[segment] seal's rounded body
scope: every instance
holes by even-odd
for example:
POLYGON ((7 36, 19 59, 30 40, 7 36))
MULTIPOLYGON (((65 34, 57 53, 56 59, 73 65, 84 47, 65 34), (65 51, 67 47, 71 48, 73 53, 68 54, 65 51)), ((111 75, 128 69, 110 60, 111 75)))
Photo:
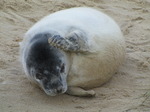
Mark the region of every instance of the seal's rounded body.
MULTIPOLYGON (((120 29, 113 19, 112 19, 103 13, 94 9, 90 8, 80 8, 73 8, 56 12, 44 18, 37 23, 27 32, 23 41, 21 44, 21 51, 22 55, 21 56, 25 71, 27 71, 26 58, 24 57, 28 55, 28 53, 24 51, 28 51, 29 44, 32 44, 30 39, 35 38, 37 34, 50 34, 48 41, 49 45, 53 47, 63 54, 64 61, 65 65, 65 71, 64 71, 67 75, 67 87, 74 87, 86 89, 97 87, 103 84, 108 81, 117 70, 122 63, 124 59, 125 55, 125 43, 120 29)), ((71 94, 81 96, 87 96, 94 93, 89 93, 79 89, 73 89, 68 88, 68 93, 71 94), (77 94, 76 91, 77 90, 77 94)), ((28 72, 29 78, 31 75, 28 72)), ((33 77, 31 79, 35 80, 33 77)))

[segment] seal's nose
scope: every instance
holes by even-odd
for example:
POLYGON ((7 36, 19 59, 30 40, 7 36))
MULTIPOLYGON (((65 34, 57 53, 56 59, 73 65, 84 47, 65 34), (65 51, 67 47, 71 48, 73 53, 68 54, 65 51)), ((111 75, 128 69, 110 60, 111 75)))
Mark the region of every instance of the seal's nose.
POLYGON ((60 81, 58 81, 53 83, 52 82, 51 87, 52 89, 55 94, 59 94, 64 93, 66 89, 65 88, 62 82, 60 81))
POLYGON ((63 92, 63 89, 62 88, 58 88, 53 91, 57 94, 59 94, 63 92))
POLYGON ((57 90, 56 88, 56 92, 57 94, 62 93, 62 88, 58 88, 57 90))

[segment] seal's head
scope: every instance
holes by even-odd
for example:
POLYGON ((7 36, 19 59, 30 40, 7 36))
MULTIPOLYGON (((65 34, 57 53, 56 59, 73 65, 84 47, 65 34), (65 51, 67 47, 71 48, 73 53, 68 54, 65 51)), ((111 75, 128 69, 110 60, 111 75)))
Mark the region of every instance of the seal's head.
POLYGON ((26 68, 29 75, 34 81, 36 81, 45 92, 47 94, 51 96, 54 96, 58 94, 65 93, 67 89, 67 84, 66 80, 67 76, 66 69, 66 62, 64 54, 58 49, 57 49, 53 47, 48 44, 48 37, 51 35, 47 34, 39 34, 35 36, 34 37, 30 42, 30 46, 29 46, 27 51, 26 52, 26 68))

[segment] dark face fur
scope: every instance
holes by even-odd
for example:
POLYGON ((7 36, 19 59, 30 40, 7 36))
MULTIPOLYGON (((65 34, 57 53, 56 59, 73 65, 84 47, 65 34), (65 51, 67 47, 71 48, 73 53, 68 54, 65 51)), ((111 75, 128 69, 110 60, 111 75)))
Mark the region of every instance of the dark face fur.
POLYGON ((57 49, 53 47, 48 44, 48 37, 50 37, 50 35, 48 34, 38 34, 29 42, 31 42, 31 46, 29 48, 28 52, 26 56, 26 62, 27 70, 29 74, 35 81, 39 83, 39 84, 48 95, 54 96, 58 94, 66 92, 67 88, 66 75, 66 67, 65 69, 66 63, 64 59, 64 55, 57 49))

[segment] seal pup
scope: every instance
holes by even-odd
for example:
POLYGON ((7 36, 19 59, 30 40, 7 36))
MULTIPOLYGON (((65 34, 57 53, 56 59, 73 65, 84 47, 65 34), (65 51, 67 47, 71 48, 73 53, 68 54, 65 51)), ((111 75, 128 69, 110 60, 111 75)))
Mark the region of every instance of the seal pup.
POLYGON ((115 73, 120 65, 122 64, 125 56, 125 44, 123 36, 119 27, 114 20, 105 14, 97 10, 92 8, 82 7, 78 7, 59 11, 51 14, 43 18, 27 31, 23 40, 20 45, 21 47, 21 60, 26 74, 30 79, 38 84, 44 90, 47 95, 53 96, 64 93, 77 96, 94 96, 96 92, 90 89, 98 87, 107 82, 115 73))

